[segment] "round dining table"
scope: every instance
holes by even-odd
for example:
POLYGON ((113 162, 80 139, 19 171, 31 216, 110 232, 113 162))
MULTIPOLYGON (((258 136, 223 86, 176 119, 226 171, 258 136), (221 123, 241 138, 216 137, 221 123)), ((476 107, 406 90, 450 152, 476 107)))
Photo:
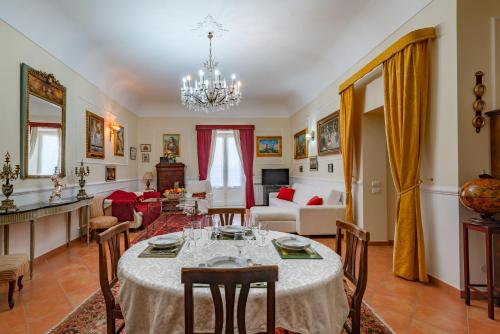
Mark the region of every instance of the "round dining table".
MULTIPOLYGON (((270 230, 262 247, 253 241, 243 249, 243 256, 250 259, 251 265, 277 264, 279 268, 279 280, 276 284, 276 326, 301 334, 313 333, 330 334, 340 333, 348 315, 349 309, 343 282, 343 270, 340 256, 325 245, 309 239, 312 248, 321 255, 322 259, 282 259, 271 241, 290 234, 270 230)), ((234 240, 210 240, 206 238, 187 248, 186 243, 175 258, 147 258, 137 257, 148 247, 148 240, 141 241, 129 248, 122 256, 118 265, 118 275, 120 283, 119 301, 125 320, 125 329, 128 334, 141 333, 184 333, 184 287, 181 281, 181 267, 197 267, 217 256, 236 256, 238 252, 234 240)), ((194 287, 194 311, 195 333, 213 333, 215 326, 215 319, 213 303, 209 287, 194 287)), ((266 332, 266 288, 251 288, 247 303, 246 314, 247 333, 266 332)), ((180 236, 182 232, 172 233, 180 236)))

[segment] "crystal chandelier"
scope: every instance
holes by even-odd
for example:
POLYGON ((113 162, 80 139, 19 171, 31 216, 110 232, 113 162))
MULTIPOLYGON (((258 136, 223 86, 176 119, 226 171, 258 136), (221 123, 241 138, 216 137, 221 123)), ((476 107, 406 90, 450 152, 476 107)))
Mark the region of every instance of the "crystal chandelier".
POLYGON ((209 56, 208 60, 204 62, 206 73, 202 70, 199 71, 199 80, 193 80, 189 74, 182 79, 181 97, 182 103, 190 110, 196 111, 213 112, 227 110, 234 106, 239 106, 241 99, 241 81, 236 82, 236 76, 232 74, 229 86, 225 79, 217 68, 218 63, 213 60, 212 53, 212 40, 214 33, 208 31, 209 47, 209 56))

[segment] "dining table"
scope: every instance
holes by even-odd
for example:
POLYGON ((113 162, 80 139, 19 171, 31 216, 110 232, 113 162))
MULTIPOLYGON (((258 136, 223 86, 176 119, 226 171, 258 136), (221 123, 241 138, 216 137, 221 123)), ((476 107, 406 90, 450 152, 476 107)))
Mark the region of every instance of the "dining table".
MULTIPOLYGON (((271 230, 266 236, 257 235, 260 241, 248 241, 244 248, 242 257, 247 259, 247 265, 278 265, 279 280, 276 284, 276 327, 303 334, 314 333, 340 334, 349 312, 349 308, 343 281, 343 270, 341 257, 328 247, 311 239, 271 230), (310 241, 310 247, 320 257, 312 259, 302 258, 291 259, 282 257, 273 241, 286 236, 292 236, 310 241)), ((203 266, 216 256, 238 256, 238 251, 234 240, 212 240, 207 236, 189 245, 185 242, 174 258, 139 257, 149 245, 147 240, 143 240, 131 246, 122 256, 118 264, 118 277, 120 282, 119 301, 124 316, 126 333, 184 333, 184 287, 181 281, 181 268, 203 266)), ((210 290, 207 286, 194 287, 194 324, 196 333, 213 333, 215 326, 214 308, 210 290)), ((246 310, 246 319, 247 333, 263 333, 266 328, 266 288, 254 287, 250 289, 246 310)), ((182 232, 176 232, 171 235, 182 236, 182 232)))

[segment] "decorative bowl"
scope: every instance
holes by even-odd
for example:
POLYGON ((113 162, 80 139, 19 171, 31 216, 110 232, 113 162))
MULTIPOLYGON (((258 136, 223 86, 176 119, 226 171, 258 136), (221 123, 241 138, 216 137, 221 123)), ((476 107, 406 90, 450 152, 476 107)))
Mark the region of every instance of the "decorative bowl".
POLYGON ((491 176, 483 173, 479 178, 467 182, 461 187, 460 194, 460 202, 466 207, 480 214, 481 218, 488 219, 500 212, 500 180, 496 179, 491 176))

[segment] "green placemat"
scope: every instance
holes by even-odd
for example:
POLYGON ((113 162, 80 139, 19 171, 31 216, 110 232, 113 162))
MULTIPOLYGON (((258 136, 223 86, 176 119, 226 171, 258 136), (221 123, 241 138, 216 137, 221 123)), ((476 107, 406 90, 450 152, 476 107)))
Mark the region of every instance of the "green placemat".
POLYGON ((184 240, 181 245, 179 247, 172 249, 162 249, 154 248, 154 247, 150 245, 142 252, 137 256, 140 258, 176 258, 176 257, 181 250, 185 242, 184 240))
MULTIPOLYGON (((212 240, 234 240, 234 236, 229 235, 220 233, 218 237, 216 236, 215 232, 212 232, 211 239, 212 240)), ((246 234, 248 235, 252 234, 252 239, 250 240, 256 240, 256 238, 252 231, 248 231, 250 232, 246 234)))
POLYGON ((286 250, 278 246, 275 239, 271 241, 279 255, 282 259, 323 259, 321 255, 315 251, 312 247, 309 247, 304 250, 298 251, 286 250))

